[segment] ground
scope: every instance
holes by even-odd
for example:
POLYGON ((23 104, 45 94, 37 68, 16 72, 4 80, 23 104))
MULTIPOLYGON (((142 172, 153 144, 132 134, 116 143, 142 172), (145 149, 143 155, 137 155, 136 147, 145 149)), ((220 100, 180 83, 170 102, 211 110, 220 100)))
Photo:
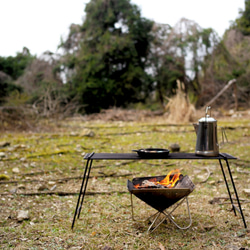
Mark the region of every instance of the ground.
MULTIPOLYGON (((171 143, 179 143, 181 152, 194 152, 196 136, 191 122, 181 123, 169 122, 164 114, 139 111, 122 112, 117 110, 89 117, 77 117, 59 121, 46 120, 38 124, 40 131, 6 131, 0 134, 0 227, 0 243, 3 249, 161 249, 250 249, 250 231, 244 227, 240 216, 233 213, 219 164, 216 160, 202 161, 179 160, 174 161, 164 160, 120 161, 99 161, 94 163, 80 217, 72 231, 71 227, 85 164, 83 157, 87 152, 130 152, 134 149, 150 147, 169 148, 171 143), (131 202, 126 183, 135 177, 163 175, 176 168, 180 169, 183 174, 189 176, 197 187, 189 196, 189 202, 193 225, 188 230, 180 230, 171 223, 164 223, 152 233, 147 233, 148 221, 131 221, 131 202), (25 217, 20 217, 20 211, 26 211, 25 217)), ((220 152, 226 152, 238 158, 230 161, 231 169, 248 228, 250 219, 249 201, 250 177, 249 155, 250 149, 250 112, 217 111, 213 114, 218 121, 218 134, 220 145, 220 152), (221 127, 225 128, 228 141, 222 142, 221 127)), ((138 199, 134 198, 135 219, 143 220, 153 213, 153 209, 138 199)), ((175 218, 184 225, 187 221, 186 210, 182 207, 176 210, 175 218)))

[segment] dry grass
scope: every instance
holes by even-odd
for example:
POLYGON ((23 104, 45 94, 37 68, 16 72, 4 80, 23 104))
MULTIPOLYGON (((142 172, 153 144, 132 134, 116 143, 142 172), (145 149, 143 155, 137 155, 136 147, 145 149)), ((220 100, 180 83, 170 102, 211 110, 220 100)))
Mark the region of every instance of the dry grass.
MULTIPOLYGON (((179 143, 183 152, 194 152, 195 142, 195 134, 191 124, 187 123, 171 125, 167 124, 166 118, 144 122, 110 122, 73 120, 63 121, 55 126, 48 122, 47 126, 51 128, 50 132, 38 133, 3 133, 0 137, 0 145, 8 142, 7 146, 1 148, 0 173, 9 176, 9 180, 1 181, 0 190, 0 221, 1 225, 0 236, 0 246, 4 249, 161 249, 250 249, 250 232, 244 229, 240 216, 234 216, 229 204, 209 204, 214 197, 227 197, 227 190, 217 161, 189 161, 185 160, 175 161, 162 160, 134 161, 102 161, 94 162, 88 187, 88 191, 95 192, 111 192, 108 194, 86 195, 80 218, 76 223, 74 231, 70 230, 78 195, 42 195, 40 189, 42 184, 49 190, 54 187, 57 192, 78 193, 85 162, 81 159, 85 152, 131 152, 131 150, 146 147, 159 147, 168 148, 171 143, 179 143), (196 184, 196 188, 189 198, 193 224, 188 230, 179 230, 172 223, 162 224, 153 234, 147 234, 148 222, 131 221, 131 212, 130 195, 127 190, 126 181, 135 177, 166 174, 176 166, 196 184), (18 222, 17 215, 19 210, 29 211, 29 219, 18 222), (113 178, 113 174, 122 176, 113 178)), ((249 137, 250 118, 244 119, 235 118, 229 120, 225 117, 219 121, 219 126, 226 126, 229 143, 221 145, 221 152, 227 152, 240 158, 230 162, 235 182, 240 198, 249 201, 244 189, 250 189, 250 180, 249 154, 250 150, 249 137)), ((135 213, 136 218, 146 219, 154 210, 134 197, 135 213)), ((250 203, 243 202, 242 206, 248 226, 250 219, 250 203)), ((186 223, 185 210, 177 209, 175 216, 180 223, 186 223)))
POLYGON ((168 116, 167 118, 168 122, 175 123, 191 122, 195 120, 196 110, 193 104, 191 104, 183 89, 184 89, 183 83, 179 81, 177 81, 177 86, 176 95, 168 100, 168 103, 165 108, 168 112, 168 116))

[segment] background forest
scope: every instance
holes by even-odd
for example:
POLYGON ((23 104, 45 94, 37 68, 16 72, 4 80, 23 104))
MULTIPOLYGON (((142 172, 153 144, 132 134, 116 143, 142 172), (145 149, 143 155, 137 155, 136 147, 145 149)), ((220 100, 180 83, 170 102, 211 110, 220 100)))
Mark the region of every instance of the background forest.
POLYGON ((102 110, 114 107, 127 108, 146 108, 152 110, 164 110, 169 102, 170 98, 175 95, 178 87, 177 82, 180 82, 187 101, 191 103, 198 109, 205 105, 229 83, 234 83, 212 104, 224 108, 233 108, 237 109, 249 107, 250 83, 250 68, 249 64, 250 52, 250 0, 245 0, 245 10, 240 11, 238 19, 234 20, 221 39, 213 29, 204 29, 194 22, 183 18, 173 27, 167 24, 156 23, 141 16, 140 9, 128 0, 92 0, 86 5, 83 24, 71 24, 67 38, 58 45, 62 54, 55 54, 48 51, 39 57, 30 54, 29 49, 25 48, 14 57, 0 57, 0 112, 1 120, 16 119, 22 119, 26 116, 47 117, 64 117, 73 115, 77 113, 84 114, 98 113, 102 110))

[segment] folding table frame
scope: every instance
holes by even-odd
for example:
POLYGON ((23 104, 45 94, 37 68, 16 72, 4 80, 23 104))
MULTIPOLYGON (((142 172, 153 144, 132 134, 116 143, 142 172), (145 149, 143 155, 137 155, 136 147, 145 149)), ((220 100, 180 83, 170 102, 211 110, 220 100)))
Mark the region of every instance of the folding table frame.
POLYGON ((192 153, 172 153, 166 156, 162 156, 161 158, 157 157, 150 157, 145 158, 139 157, 137 153, 96 153, 92 152, 85 155, 84 159, 86 160, 86 163, 81 185, 77 202, 73 219, 71 228, 73 229, 75 224, 76 218, 79 219, 85 195, 93 161, 94 160, 145 160, 156 159, 179 160, 183 159, 192 160, 218 160, 220 165, 223 176, 234 213, 236 215, 237 210, 240 214, 245 228, 247 228, 246 222, 244 216, 241 206, 237 191, 232 175, 230 167, 228 160, 237 159, 233 156, 226 153, 220 153, 219 156, 199 156, 192 153), (233 188, 233 191, 237 201, 237 204, 234 204, 230 188, 233 188), (229 184, 225 172, 226 168, 229 174, 230 179, 229 180, 229 184), (224 169, 223 160, 227 167, 224 169), (229 186, 230 181, 232 186, 232 187, 229 186))

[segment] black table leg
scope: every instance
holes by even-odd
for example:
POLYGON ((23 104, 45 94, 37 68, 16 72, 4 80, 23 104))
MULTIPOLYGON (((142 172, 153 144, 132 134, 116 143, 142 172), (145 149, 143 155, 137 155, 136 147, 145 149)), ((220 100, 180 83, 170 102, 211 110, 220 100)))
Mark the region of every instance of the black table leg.
POLYGON ((247 227, 244 216, 241 206, 237 191, 237 189, 236 189, 234 181, 232 176, 230 167, 227 159, 225 157, 224 161, 225 159, 227 166, 231 181, 231 183, 232 183, 235 194, 237 200, 239 211, 241 215, 244 225, 245 228, 247 228, 247 227))
POLYGON ((85 195, 87 187, 88 182, 91 169, 93 160, 90 160, 90 162, 88 170, 86 179, 84 189, 82 196, 81 204, 78 210, 79 210, 78 213, 78 220, 80 217, 81 210, 85 195))
POLYGON ((229 196, 232 206, 234 213, 236 216, 236 211, 234 206, 233 201, 229 187, 225 173, 222 162, 221 163, 221 159, 219 159, 219 161, 223 175, 226 186, 229 196))
POLYGON ((223 156, 224 160, 226 163, 230 178, 233 188, 236 198, 238 205, 238 207, 235 206, 233 202, 233 201, 229 187, 226 177, 223 167, 223 165, 221 161, 221 159, 219 159, 220 164, 223 175, 227 189, 230 199, 235 215, 236 215, 236 210, 240 213, 243 221, 244 227, 247 228, 247 227, 244 216, 241 206, 237 191, 232 175, 231 171, 227 158, 223 156))
POLYGON ((78 219, 80 216, 81 209, 84 198, 86 191, 88 181, 91 168, 92 164, 92 162, 91 157, 92 157, 94 153, 91 153, 87 158, 87 160, 83 177, 81 187, 80 189, 77 203, 74 215, 71 228, 73 230, 76 217, 76 215, 78 219), (80 201, 81 199, 81 204, 79 208, 80 201), (83 188, 84 186, 84 190, 82 193, 83 188), (81 198, 82 196, 82 200, 81 198))

